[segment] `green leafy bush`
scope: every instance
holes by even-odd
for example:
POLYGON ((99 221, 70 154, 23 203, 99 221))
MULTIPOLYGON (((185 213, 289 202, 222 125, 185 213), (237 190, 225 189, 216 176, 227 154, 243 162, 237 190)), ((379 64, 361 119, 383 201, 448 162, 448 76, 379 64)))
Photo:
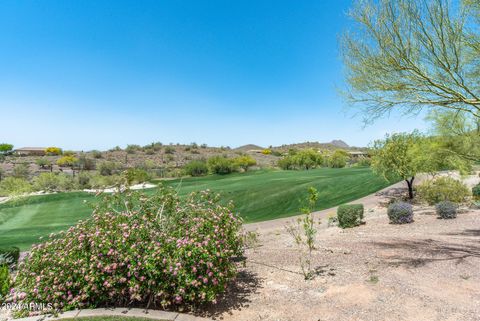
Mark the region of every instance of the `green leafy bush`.
POLYGON ((118 173, 121 167, 121 165, 115 162, 111 161, 106 161, 104 162, 103 162, 98 165, 98 170, 101 176, 109 176, 118 173))
POLYGON ((21 302, 51 302, 57 310, 66 310, 107 306, 136 306, 163 307, 196 304, 214 301, 236 274, 236 264, 233 259, 242 255, 243 247, 240 233, 242 222, 234 213, 232 204, 220 205, 218 196, 207 192, 192 193, 187 198, 180 198, 171 189, 163 188, 153 196, 136 192, 120 193, 105 196, 95 209, 91 218, 78 224, 67 231, 52 236, 42 244, 32 246, 31 252, 20 265, 16 278, 15 297, 21 302))
POLYGON ((32 190, 32 185, 26 180, 22 178, 11 177, 7 177, 0 182, 0 196, 13 196, 20 195, 31 192, 32 190))
POLYGON ((335 150, 327 159, 327 163, 329 167, 334 168, 341 168, 345 167, 349 158, 347 152, 342 150, 335 150))
POLYGON ((343 228, 349 228, 354 227, 360 225, 362 220, 364 216, 364 208, 363 204, 343 204, 338 207, 337 211, 338 225, 343 228))
POLYGON ((436 212, 439 218, 446 219, 451 219, 456 218, 457 214, 457 208, 458 206, 456 204, 449 201, 443 201, 437 204, 436 205, 436 212))
POLYGON ((297 169, 302 169, 307 170, 321 166, 323 165, 324 159, 322 155, 317 151, 313 149, 304 149, 299 151, 295 151, 279 160, 276 164, 281 168, 286 170, 297 169))
POLYGON ((130 185, 138 183, 143 183, 149 180, 150 176, 146 170, 138 168, 130 168, 125 171, 125 176, 127 184, 130 185))
POLYGON ((252 166, 256 165, 257 163, 255 159, 252 156, 248 155, 245 155, 237 157, 234 160, 236 166, 241 168, 246 172, 252 166))
POLYGON ((389 205, 387 212, 388 218, 389 216, 390 223, 395 224, 405 224, 413 222, 413 209, 411 204, 410 203, 398 201, 389 205))
POLYGON ((221 174, 219 175, 229 174, 235 171, 236 171, 237 167, 234 161, 231 159, 225 157, 219 156, 213 156, 207 160, 207 166, 210 172, 214 174, 221 174))
MULTIPOLYGON (((13 247, 10 247, 0 248, 0 257, 1 255, 4 259, 11 260, 10 264, 15 264, 15 266, 18 262, 20 254, 20 249, 17 247, 11 246, 13 247)), ((3 264, 3 262, 0 262, 1 263, 3 264)))
POLYGON ((480 200, 480 183, 478 184, 472 188, 472 194, 476 200, 480 200))
POLYGON ((51 192, 60 191, 67 191, 75 189, 77 187, 75 181, 73 177, 65 174, 49 173, 42 173, 36 177, 33 182, 33 186, 35 190, 42 191, 47 191, 51 192))
POLYGON ((205 161, 195 160, 194 160, 185 165, 184 170, 186 175, 195 176, 193 177, 202 176, 208 174, 208 169, 207 165, 205 161))
POLYGON ((0 303, 2 303, 4 298, 9 294, 12 284, 11 276, 10 275, 9 266, 6 264, 1 264, 0 267, 0 303))
POLYGON ((438 203, 442 201, 450 201, 456 203, 462 203, 466 201, 470 195, 470 192, 467 186, 460 181, 449 177, 440 177, 433 180, 426 181, 417 187, 417 192, 420 198, 424 200, 431 205, 438 203))
POLYGON ((16 178, 27 179, 29 178, 30 174, 30 169, 29 165, 25 163, 20 163, 22 164, 16 164, 12 172, 12 176, 16 178))

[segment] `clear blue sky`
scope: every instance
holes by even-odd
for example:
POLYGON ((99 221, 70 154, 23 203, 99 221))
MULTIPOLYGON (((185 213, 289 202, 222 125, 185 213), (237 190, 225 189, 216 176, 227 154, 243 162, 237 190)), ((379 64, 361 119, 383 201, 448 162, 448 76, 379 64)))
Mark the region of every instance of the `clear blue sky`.
POLYGON ((11 142, 17 147, 54 145, 75 150, 102 149, 132 143, 143 145, 155 141, 237 146, 252 143, 266 146, 307 141, 328 141, 339 138, 352 145, 365 145, 388 132, 426 128, 421 119, 384 119, 364 129, 360 117, 354 117, 354 111, 346 109, 336 89, 342 86, 342 66, 338 52, 338 38, 349 22, 345 14, 352 2, 347 0, 263 1, 185 1, 179 0, 157 1, 30 1, 16 0, 0 2, 0 108, 1 114, 0 141, 11 142))

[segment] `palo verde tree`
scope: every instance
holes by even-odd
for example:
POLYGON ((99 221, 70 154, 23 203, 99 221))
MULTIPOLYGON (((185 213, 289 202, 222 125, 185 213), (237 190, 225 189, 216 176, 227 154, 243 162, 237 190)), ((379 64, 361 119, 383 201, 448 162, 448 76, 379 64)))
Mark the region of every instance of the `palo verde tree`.
POLYGON ((75 156, 71 155, 67 155, 62 157, 57 160, 57 165, 61 167, 70 167, 72 171, 73 176, 75 177, 75 167, 78 165, 79 161, 75 156))
POLYGON ((353 104, 364 108, 366 122, 370 121, 384 114, 397 109, 407 113, 417 113, 424 107, 438 109, 460 111, 480 119, 480 6, 478 0, 461 0, 457 1, 441 0, 358 0, 350 14, 355 23, 353 29, 345 33, 342 39, 342 56, 346 68, 347 98, 353 104))
POLYGON ((393 182, 402 179, 407 183, 408 188, 409 198, 413 199, 414 195, 413 190, 413 183, 416 175, 423 170, 422 166, 417 153, 419 149, 416 147, 416 143, 423 138, 418 132, 411 133, 402 133, 389 135, 383 140, 378 140, 374 142, 372 161, 371 166, 374 172, 382 176, 387 180, 393 182))

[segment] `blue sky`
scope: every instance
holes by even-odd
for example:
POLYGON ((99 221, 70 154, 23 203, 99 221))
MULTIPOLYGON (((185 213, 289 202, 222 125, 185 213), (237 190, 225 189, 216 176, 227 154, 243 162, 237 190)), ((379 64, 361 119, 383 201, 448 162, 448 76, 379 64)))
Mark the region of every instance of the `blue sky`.
POLYGON ((352 145, 365 145, 388 132, 427 128, 420 118, 397 119, 394 115, 365 128, 354 110, 346 109, 337 89, 343 87, 342 66, 338 52, 338 38, 349 23, 346 12, 352 3, 346 0, 282 1, 184 1, 180 0, 162 1, 29 1, 17 0, 0 2, 0 110, 2 117, 0 128, 0 141, 13 143, 16 147, 53 145, 76 150, 102 149, 134 143, 143 145, 155 141, 237 146, 252 143, 265 146, 307 141, 328 141, 339 138, 352 145))

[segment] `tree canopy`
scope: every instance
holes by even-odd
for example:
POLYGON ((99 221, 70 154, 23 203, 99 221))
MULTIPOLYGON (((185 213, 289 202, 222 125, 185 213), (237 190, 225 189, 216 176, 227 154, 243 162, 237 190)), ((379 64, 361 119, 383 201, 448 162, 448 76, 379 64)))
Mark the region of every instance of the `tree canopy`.
POLYGON ((349 87, 345 93, 350 103, 364 108, 365 121, 370 121, 397 108, 405 113, 415 113, 426 107, 435 107, 464 112, 480 119, 480 86, 478 80, 480 76, 480 6, 478 0, 449 1, 445 0, 363 0, 357 2, 350 14, 355 23, 353 28, 342 36, 342 55, 346 70, 346 80, 349 87))

